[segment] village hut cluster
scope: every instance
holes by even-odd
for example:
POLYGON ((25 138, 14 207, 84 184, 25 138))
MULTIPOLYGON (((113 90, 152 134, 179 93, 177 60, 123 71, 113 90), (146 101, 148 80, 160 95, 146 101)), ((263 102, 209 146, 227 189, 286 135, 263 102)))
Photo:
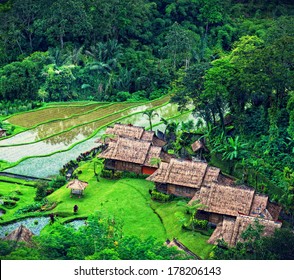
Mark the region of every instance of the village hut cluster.
MULTIPOLYGON (((165 144, 164 139, 159 139, 153 131, 145 131, 143 127, 120 124, 116 124, 112 127, 107 128, 106 133, 113 136, 106 143, 106 149, 99 154, 99 157, 105 159, 105 167, 113 170, 130 171, 140 174, 146 174, 151 175, 146 179, 154 182, 157 190, 163 193, 190 198, 190 203, 198 199, 205 207, 197 212, 197 219, 205 219, 217 227, 208 241, 210 243, 216 243, 218 239, 224 239, 229 245, 234 246, 239 241, 241 241, 241 233, 251 224, 257 219, 260 224, 264 226, 264 235, 268 235, 272 234, 276 228, 280 228, 282 224, 278 220, 281 207, 269 201, 268 197, 257 193, 254 189, 247 186, 240 185, 236 185, 233 180, 222 174, 219 168, 208 166, 207 162, 177 159, 165 153, 162 148, 165 144), (156 158, 160 159, 160 165, 152 162, 151 158, 156 158)), ((202 142, 197 141, 191 145, 194 152, 205 148, 202 142)))

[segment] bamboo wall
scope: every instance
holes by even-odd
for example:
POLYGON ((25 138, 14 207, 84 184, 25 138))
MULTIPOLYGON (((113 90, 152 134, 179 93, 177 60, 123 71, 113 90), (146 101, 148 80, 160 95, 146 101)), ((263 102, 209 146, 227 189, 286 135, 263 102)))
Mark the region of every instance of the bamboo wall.
POLYGON ((223 215, 219 214, 211 213, 209 215, 208 221, 212 223, 217 225, 219 223, 223 221, 223 215))
POLYGON ((119 161, 115 161, 115 169, 117 170, 124 171, 128 171, 133 172, 139 174, 141 174, 141 166, 138 164, 127 162, 119 161))
POLYGON ((169 194, 173 194, 173 195, 185 197, 192 198, 196 192, 196 189, 182 186, 175 185, 171 184, 167 184, 167 193, 169 194))

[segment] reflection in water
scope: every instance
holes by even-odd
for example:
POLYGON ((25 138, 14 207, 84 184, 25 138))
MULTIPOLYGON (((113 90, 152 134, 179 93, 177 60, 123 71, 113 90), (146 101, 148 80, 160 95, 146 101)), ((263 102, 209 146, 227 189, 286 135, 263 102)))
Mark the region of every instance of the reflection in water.
POLYGON ((12 137, 4 140, 0 141, 0 145, 8 145, 26 143, 34 142, 38 140, 43 139, 51 135, 56 134, 69 129, 74 126, 89 122, 89 121, 97 119, 116 112, 131 106, 135 106, 137 103, 131 103, 129 104, 116 104, 108 106, 104 108, 98 107, 95 111, 82 115, 63 120, 52 121, 52 122, 40 125, 33 129, 23 132, 12 137))
MULTIPOLYGON (((47 177, 52 176, 57 174, 64 164, 78 157, 82 153, 92 149, 98 145, 94 141, 104 133, 105 129, 104 127, 101 131, 100 129, 97 134, 93 137, 77 145, 73 148, 67 151, 60 152, 50 156, 41 157, 37 158, 32 158, 25 160, 16 166, 5 171, 10 172, 30 176, 43 177, 47 177)), ((114 121, 118 118, 117 114, 106 118, 102 120, 97 121, 91 124, 85 125, 85 132, 86 136, 89 131, 93 131, 91 133, 96 129, 106 124, 114 121)), ((139 126, 144 126, 148 127, 149 123, 148 119, 143 117, 143 115, 139 113, 139 114, 120 120, 120 122, 129 123, 139 126)), ((165 118, 168 118, 178 114, 177 110, 177 106, 174 104, 168 104, 156 110, 156 112, 165 118)), ((159 118, 152 123, 159 122, 160 116, 159 118)), ((62 150, 60 149, 55 149, 55 151, 62 150)), ((83 135, 81 131, 81 135, 83 135)), ((1 153, 1 147, 0 150, 1 153)))
POLYGON ((2 238, 6 235, 10 233, 16 229, 21 225, 23 225, 27 228, 35 235, 39 235, 41 230, 49 223, 49 218, 47 217, 36 217, 32 218, 29 218, 25 219, 5 225, 1 226, 0 229, 0 238, 2 238))
POLYGON ((77 127, 69 131, 59 134, 39 142, 25 145, 21 146, 9 147, 0 147, 0 151, 1 159, 10 162, 15 162, 25 157, 31 156, 46 155, 57 151, 61 151, 67 149, 72 145, 77 142, 81 141, 86 138, 90 136, 96 129, 109 123, 122 116, 122 113, 116 113, 118 114, 111 115, 97 121, 77 127))

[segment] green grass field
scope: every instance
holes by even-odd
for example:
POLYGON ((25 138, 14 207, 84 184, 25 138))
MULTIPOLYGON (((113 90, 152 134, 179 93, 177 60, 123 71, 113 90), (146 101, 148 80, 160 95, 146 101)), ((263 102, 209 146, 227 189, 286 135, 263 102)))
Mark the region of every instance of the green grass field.
MULTIPOLYGON (((0 208, 6 212, 4 215, 0 216, 0 221, 3 222, 13 220, 17 217, 15 214, 17 211, 27 205, 34 203, 34 199, 36 190, 35 187, 31 186, 23 185, 28 183, 28 182, 17 179, 14 182, 12 178, 11 182, 6 182, 0 181, 0 200, 4 200, 12 196, 17 198, 20 199, 16 201, 16 203, 15 207, 11 208, 4 205, 0 205, 2 206, 0 208)), ((10 178, 4 177, 6 178, 0 177, 8 181, 10 178)))
POLYGON ((152 201, 149 192, 149 190, 154 188, 154 184, 143 179, 131 178, 124 178, 117 180, 110 180, 102 178, 98 181, 94 175, 93 162, 86 162, 79 168, 82 172, 79 176, 80 180, 87 181, 89 184, 81 198, 70 195, 70 190, 63 186, 52 194, 46 198, 51 202, 57 202, 57 206, 53 210, 45 212, 36 212, 15 216, 17 210, 29 204, 34 203, 34 198, 36 189, 32 187, 23 185, 28 182, 16 179, 16 182, 0 182, 0 194, 3 196, 9 196, 17 190, 21 192, 15 208, 9 209, 2 206, 6 213, 1 216, 1 222, 11 221, 21 217, 47 215, 54 212, 61 223, 79 218, 86 218, 96 211, 101 211, 116 218, 122 222, 123 226, 123 231, 125 235, 136 235, 143 239, 152 236, 163 242, 168 238, 171 239, 175 237, 192 251, 202 258, 207 259, 212 249, 212 245, 206 243, 209 237, 198 232, 184 231, 176 220, 175 213, 182 210, 180 206, 177 206, 177 202, 161 203, 152 201), (73 207, 76 203, 79 208, 77 215, 73 213, 73 207))
POLYGON ((76 196, 70 197, 70 191, 65 186, 55 192, 47 198, 51 201, 59 202, 53 212, 61 216, 60 221, 62 222, 76 218, 86 217, 95 211, 101 211, 114 216, 123 222, 123 232, 127 235, 135 235, 144 238, 152 235, 163 242, 168 238, 171 239, 175 237, 192 251, 202 258, 207 259, 211 251, 213 246, 207 243, 209 236, 200 233, 183 230, 180 223, 178 223, 174 213, 184 210, 175 201, 167 203, 161 203, 152 201, 149 193, 149 190, 154 188, 154 184, 143 179, 129 178, 125 178, 118 180, 110 180, 102 178, 98 182, 94 176, 94 165, 92 161, 84 164, 79 168, 82 172, 79 176, 80 180, 87 181, 89 184, 81 198, 76 196), (73 207, 76 203, 79 206, 78 215, 73 215, 73 207))

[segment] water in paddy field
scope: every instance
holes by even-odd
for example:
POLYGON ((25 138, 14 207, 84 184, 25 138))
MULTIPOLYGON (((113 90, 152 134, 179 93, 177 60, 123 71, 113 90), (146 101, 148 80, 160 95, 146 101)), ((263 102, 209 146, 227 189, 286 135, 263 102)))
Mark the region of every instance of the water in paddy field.
POLYGON ((76 114, 81 114, 85 112, 90 111, 94 109, 99 106, 99 103, 95 104, 94 104, 82 106, 69 106, 61 107, 45 108, 40 110, 32 111, 16 115, 11 117, 7 119, 8 122, 12 124, 21 126, 29 128, 34 126, 40 123, 59 118, 67 118, 76 114))
POLYGON ((56 134, 74 127, 78 125, 82 125, 86 123, 97 119, 102 118, 108 115, 135 105, 133 104, 116 104, 107 106, 102 108, 98 107, 93 111, 85 114, 72 117, 67 119, 61 120, 52 121, 48 123, 42 124, 34 128, 18 134, 12 137, 0 141, 0 146, 26 143, 30 143, 38 140, 46 138, 52 135, 56 134))
MULTIPOLYGON (((25 160, 14 167, 6 170, 5 171, 18 174, 43 178, 50 177, 58 174, 60 169, 68 162, 75 159, 82 153, 91 150, 99 145, 94 141, 105 133, 105 128, 98 131, 96 135, 89 139, 83 142, 78 144, 70 150, 66 151, 62 151, 50 156, 32 158, 25 160)), ((177 105, 173 104, 168 104, 154 111, 160 115, 156 117, 151 121, 155 124, 159 122, 161 117, 168 118, 175 116, 179 113, 177 110, 177 105)), ((131 123, 134 125, 148 127, 149 125, 149 121, 147 117, 141 113, 120 120, 120 122, 125 123, 131 123)), ((113 121, 115 122, 115 118, 113 121)))
POLYGON ((41 230, 49 223, 50 218, 46 217, 36 217, 34 218, 29 218, 25 219, 15 222, 10 223, 6 225, 0 226, 0 238, 4 238, 5 236, 9 234, 16 229, 21 225, 25 226, 27 228, 35 235, 39 235, 41 230))

